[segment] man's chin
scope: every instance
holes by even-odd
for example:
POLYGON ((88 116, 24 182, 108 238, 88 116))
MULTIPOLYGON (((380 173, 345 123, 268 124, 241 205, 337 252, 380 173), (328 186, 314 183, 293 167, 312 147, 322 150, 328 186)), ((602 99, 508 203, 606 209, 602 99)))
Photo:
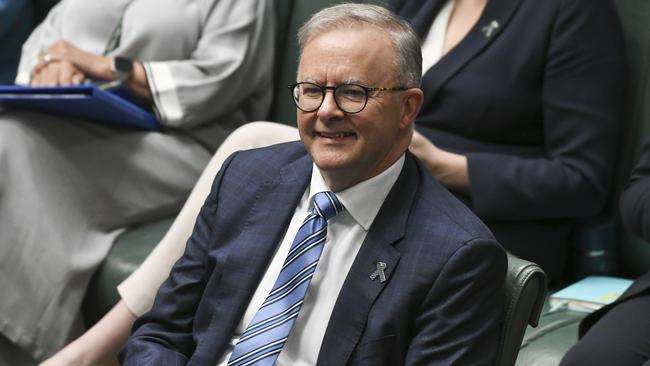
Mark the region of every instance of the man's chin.
POLYGON ((350 161, 353 154, 353 147, 351 146, 334 145, 320 142, 321 141, 317 141, 310 146, 309 151, 312 158, 317 164, 320 162, 324 165, 332 166, 343 165, 350 161))
POLYGON ((318 157, 313 159, 315 165, 323 172, 336 172, 343 171, 349 168, 349 163, 343 159, 337 158, 332 159, 328 158, 318 157))
POLYGON ((312 159, 317 167, 323 172, 330 172, 334 173, 351 169, 352 163, 351 159, 345 154, 337 153, 316 153, 312 155, 312 159))

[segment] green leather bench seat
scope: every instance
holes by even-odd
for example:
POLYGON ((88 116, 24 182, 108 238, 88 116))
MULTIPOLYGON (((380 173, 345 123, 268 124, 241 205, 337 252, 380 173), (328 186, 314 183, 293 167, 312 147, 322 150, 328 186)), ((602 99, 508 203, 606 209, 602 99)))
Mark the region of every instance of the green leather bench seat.
POLYGON ((93 324, 103 316, 113 305, 119 301, 119 296, 116 287, 139 266, 162 238, 173 222, 173 217, 128 230, 118 237, 108 256, 94 275, 85 297, 83 307, 83 313, 86 324, 93 324))
POLYGON ((572 345, 576 343, 579 323, 586 313, 565 310, 561 310, 548 314, 549 308, 548 299, 544 305, 538 326, 535 328, 529 326, 526 330, 516 363, 517 366, 538 365, 558 365, 564 355, 572 345))

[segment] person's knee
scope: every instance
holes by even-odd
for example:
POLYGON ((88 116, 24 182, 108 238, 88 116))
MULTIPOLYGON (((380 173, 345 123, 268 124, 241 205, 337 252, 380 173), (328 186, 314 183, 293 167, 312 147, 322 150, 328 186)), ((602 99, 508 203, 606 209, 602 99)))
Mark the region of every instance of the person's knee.
POLYGON ((18 119, 2 117, 0 117, 0 159, 5 159, 10 156, 15 156, 25 149, 27 141, 26 140, 26 132, 25 130, 27 126, 22 125, 18 119))
POLYGON ((245 124, 233 131, 223 143, 223 145, 237 147, 232 149, 233 151, 243 149, 249 149, 263 147, 274 144, 296 140, 298 139, 297 128, 274 122, 257 121, 245 124))
POLYGON ((561 361, 560 366, 570 366, 591 365, 591 361, 592 357, 594 351, 598 353, 598 348, 594 349, 592 342, 587 342, 583 339, 571 348, 565 355, 561 361))
POLYGON ((566 354, 559 366, 588 366, 631 365, 641 365, 645 358, 641 355, 644 353, 634 339, 623 337, 616 337, 610 332, 604 332, 603 329, 596 329, 592 334, 588 333, 573 346, 566 354))
POLYGON ((633 362, 634 358, 626 344, 617 341, 599 337, 594 338, 584 337, 570 349, 561 361, 560 366, 598 366, 621 365, 640 365, 640 362, 633 362))

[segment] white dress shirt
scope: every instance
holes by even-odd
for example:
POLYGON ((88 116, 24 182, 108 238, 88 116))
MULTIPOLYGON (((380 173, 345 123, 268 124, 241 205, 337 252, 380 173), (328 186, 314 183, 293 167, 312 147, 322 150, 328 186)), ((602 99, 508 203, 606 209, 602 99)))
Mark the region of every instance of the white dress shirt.
MULTIPOLYGON (((398 177, 404 164, 405 156, 403 155, 394 164, 380 174, 336 194, 346 210, 328 221, 327 236, 321 256, 302 307, 287 341, 277 360, 276 365, 283 366, 308 366, 315 365, 329 320, 339 293, 355 258, 379 210, 398 177)), ((219 362, 218 366, 225 366, 234 346, 273 287, 294 238, 304 219, 312 207, 313 197, 316 193, 331 190, 324 181, 318 169, 314 164, 310 184, 297 206, 287 230, 249 304, 243 317, 236 328, 229 347, 219 362)))

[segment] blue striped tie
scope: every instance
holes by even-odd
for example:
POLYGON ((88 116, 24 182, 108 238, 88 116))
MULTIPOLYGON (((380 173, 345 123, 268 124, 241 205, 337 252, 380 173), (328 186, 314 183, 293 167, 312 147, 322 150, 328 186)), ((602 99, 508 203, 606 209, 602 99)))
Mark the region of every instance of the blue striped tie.
POLYGON ((319 192, 314 197, 314 206, 298 231, 285 260, 279 275, 270 293, 265 300, 251 322, 242 334, 231 355, 228 362, 228 366, 273 365, 286 342, 297 317, 320 257, 326 237, 327 229, 327 221, 344 209, 333 192, 319 192))

